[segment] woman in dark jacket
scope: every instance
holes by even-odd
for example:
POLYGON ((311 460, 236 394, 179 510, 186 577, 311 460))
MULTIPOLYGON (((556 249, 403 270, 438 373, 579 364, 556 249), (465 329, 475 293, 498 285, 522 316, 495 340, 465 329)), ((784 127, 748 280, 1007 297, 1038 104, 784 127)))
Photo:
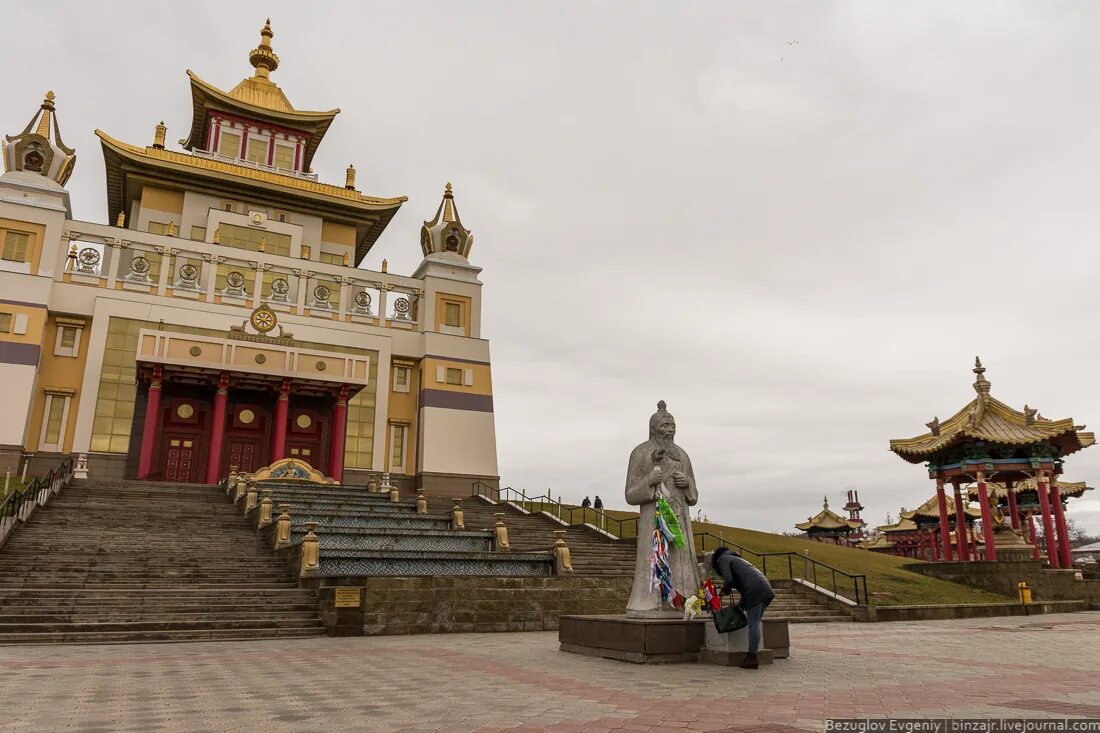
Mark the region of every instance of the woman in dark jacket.
POLYGON ((745 613, 748 621, 748 653, 740 667, 751 669, 758 668, 757 653, 761 642, 762 630, 762 616, 774 597, 774 593, 769 581, 763 573, 737 553, 725 547, 719 547, 714 551, 711 559, 712 567, 725 580, 721 590, 721 595, 730 595, 732 589, 736 589, 741 596, 738 604, 745 613))

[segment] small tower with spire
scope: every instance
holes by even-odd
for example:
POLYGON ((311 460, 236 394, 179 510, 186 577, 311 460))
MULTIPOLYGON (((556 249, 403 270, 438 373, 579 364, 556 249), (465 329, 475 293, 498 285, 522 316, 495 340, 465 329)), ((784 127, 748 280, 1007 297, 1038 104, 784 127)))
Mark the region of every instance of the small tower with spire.
POLYGON ((5 172, 22 172, 40 175, 62 186, 66 183, 72 173, 75 163, 75 150, 66 146, 62 142, 55 109, 55 93, 48 91, 38 111, 19 135, 5 137, 2 143, 2 154, 5 172))
POLYGON ((864 508, 858 498, 858 490, 847 490, 847 502, 842 509, 849 514, 849 522, 858 528, 852 532, 851 537, 855 539, 862 539, 865 533, 866 522, 861 517, 861 512, 864 508))
POLYGON ((424 222, 421 232, 421 245, 425 258, 439 253, 452 258, 456 256, 467 260, 473 245, 473 234, 462 225, 454 198, 452 184, 447 182, 442 200, 433 219, 424 222))

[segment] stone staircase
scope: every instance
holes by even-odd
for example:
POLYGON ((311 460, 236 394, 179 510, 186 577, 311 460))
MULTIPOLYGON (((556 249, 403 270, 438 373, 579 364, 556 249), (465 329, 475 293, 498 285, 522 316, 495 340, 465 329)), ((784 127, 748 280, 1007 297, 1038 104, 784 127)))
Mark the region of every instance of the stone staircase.
POLYGON ((300 588, 285 562, 264 545, 237 510, 216 487, 142 482, 101 482, 69 485, 14 532, 0 554, 0 643, 216 640, 314 636, 323 634, 314 591, 300 588))
POLYGON ((621 540, 602 535, 592 529, 561 524, 549 516, 539 513, 527 514, 511 503, 496 504, 481 496, 474 496, 462 502, 467 529, 490 530, 496 523, 496 513, 505 512, 504 521, 509 533, 509 541, 513 552, 549 551, 556 539, 555 531, 565 530, 564 540, 570 551, 575 576, 633 576, 637 546, 633 540, 621 540))
POLYGON ((256 486, 269 492, 277 517, 280 506, 287 506, 291 521, 291 545, 298 545, 307 532, 306 523, 315 523, 320 550, 320 568, 317 575, 323 577, 439 576, 538 577, 551 575, 553 562, 549 546, 525 548, 513 547, 511 552, 496 552, 490 528, 451 530, 450 503, 444 502, 420 514, 415 497, 393 503, 387 493, 371 493, 364 487, 323 485, 264 480, 256 486))

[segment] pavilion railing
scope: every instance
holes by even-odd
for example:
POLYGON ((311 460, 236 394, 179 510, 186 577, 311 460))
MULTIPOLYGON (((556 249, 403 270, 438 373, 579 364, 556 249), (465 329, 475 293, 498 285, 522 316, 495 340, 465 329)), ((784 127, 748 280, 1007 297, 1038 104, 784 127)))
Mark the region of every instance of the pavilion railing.
POLYGON ((0 504, 0 547, 4 544, 7 538, 17 525, 26 522, 31 516, 36 507, 45 505, 51 496, 55 495, 72 481, 75 465, 74 458, 70 456, 48 472, 45 476, 36 478, 21 490, 13 490, 0 504))
MULTIPOLYGON (((757 552, 710 532, 693 532, 696 553, 701 554, 721 546, 735 550, 759 568, 770 579, 801 580, 861 605, 868 604, 867 575, 849 573, 797 552, 757 552)), ((618 539, 632 539, 638 537, 638 516, 619 518, 597 509, 564 505, 547 494, 530 495, 510 487, 498 488, 479 481, 473 483, 471 495, 485 497, 500 503, 508 503, 533 513, 544 512, 569 525, 588 525, 597 528, 618 539)))

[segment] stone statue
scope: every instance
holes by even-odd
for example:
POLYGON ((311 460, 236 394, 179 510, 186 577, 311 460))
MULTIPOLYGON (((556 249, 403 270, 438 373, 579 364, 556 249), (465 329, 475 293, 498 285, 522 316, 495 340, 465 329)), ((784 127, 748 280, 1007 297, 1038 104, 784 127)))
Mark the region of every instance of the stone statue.
POLYGON ((675 514, 686 542, 682 550, 670 542, 668 548, 672 587, 686 599, 698 592, 701 582, 691 529, 689 507, 697 503, 698 495, 691 462, 686 452, 674 443, 675 421, 665 408, 665 401, 659 401, 657 411, 649 420, 649 439, 635 448, 630 455, 625 493, 627 504, 639 506, 639 522, 635 574, 632 590, 627 607, 627 616, 633 618, 682 617, 682 611, 661 600, 660 587, 651 584, 653 559, 653 540, 658 496, 663 495, 675 514))

